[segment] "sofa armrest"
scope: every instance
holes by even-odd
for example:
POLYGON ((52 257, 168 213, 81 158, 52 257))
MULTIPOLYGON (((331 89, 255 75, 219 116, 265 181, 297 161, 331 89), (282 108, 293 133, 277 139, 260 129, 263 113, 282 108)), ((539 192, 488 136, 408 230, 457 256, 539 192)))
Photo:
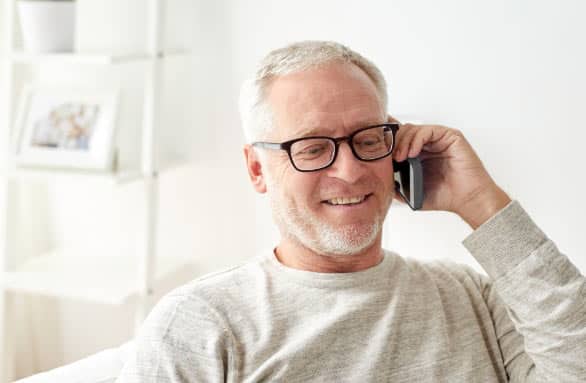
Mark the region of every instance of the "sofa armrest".
POLYGON ((129 354, 134 349, 134 342, 130 341, 116 348, 107 349, 67 365, 19 380, 14 383, 52 383, 56 382, 65 383, 113 383, 119 374, 129 354))

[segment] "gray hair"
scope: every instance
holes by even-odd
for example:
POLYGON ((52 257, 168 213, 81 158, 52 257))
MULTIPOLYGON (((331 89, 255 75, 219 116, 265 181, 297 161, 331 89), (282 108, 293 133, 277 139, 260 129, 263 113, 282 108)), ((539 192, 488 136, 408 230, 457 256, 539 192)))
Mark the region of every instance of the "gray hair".
POLYGON ((382 73, 373 63, 356 52, 341 44, 329 41, 301 41, 272 51, 261 61, 254 77, 245 81, 241 88, 239 104, 240 114, 247 143, 262 139, 271 131, 273 123, 273 114, 265 98, 266 89, 275 77, 303 71, 325 64, 337 61, 352 63, 364 71, 373 82, 377 90, 385 115, 387 110, 388 95, 386 82, 382 73))

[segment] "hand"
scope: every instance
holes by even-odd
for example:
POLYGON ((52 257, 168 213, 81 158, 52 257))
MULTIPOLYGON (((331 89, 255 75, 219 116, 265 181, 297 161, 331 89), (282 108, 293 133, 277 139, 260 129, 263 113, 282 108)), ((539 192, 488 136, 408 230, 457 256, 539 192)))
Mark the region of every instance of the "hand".
POLYGON ((393 157, 396 161, 401 162, 408 157, 413 158, 419 156, 422 162, 424 183, 425 197, 422 210, 440 210, 454 212, 464 219, 474 230, 508 204, 511 200, 507 195, 493 180, 488 173, 477 155, 462 133, 457 130, 437 125, 424 125, 402 124, 397 134, 393 157))

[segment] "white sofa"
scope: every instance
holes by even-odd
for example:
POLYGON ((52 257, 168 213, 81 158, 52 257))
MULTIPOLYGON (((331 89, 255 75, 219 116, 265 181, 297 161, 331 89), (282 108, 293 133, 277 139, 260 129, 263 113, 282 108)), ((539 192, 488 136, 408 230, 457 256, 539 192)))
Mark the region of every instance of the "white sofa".
POLYGON ((16 381, 15 383, 114 383, 119 374, 125 361, 134 348, 134 343, 130 341, 118 347, 105 350, 70 364, 42 373, 16 381))

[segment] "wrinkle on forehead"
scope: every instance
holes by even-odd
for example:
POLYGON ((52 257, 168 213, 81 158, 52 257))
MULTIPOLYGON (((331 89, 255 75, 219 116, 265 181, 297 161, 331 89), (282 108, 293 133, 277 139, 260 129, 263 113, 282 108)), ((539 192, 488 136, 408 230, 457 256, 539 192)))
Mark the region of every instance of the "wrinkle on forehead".
POLYGON ((271 84, 267 94, 268 100, 271 104, 277 128, 275 134, 282 139, 318 134, 336 135, 346 134, 358 128, 372 124, 384 122, 384 112, 377 89, 371 79, 359 68, 350 64, 335 63, 328 66, 317 68, 304 72, 295 73, 276 78, 271 84))

